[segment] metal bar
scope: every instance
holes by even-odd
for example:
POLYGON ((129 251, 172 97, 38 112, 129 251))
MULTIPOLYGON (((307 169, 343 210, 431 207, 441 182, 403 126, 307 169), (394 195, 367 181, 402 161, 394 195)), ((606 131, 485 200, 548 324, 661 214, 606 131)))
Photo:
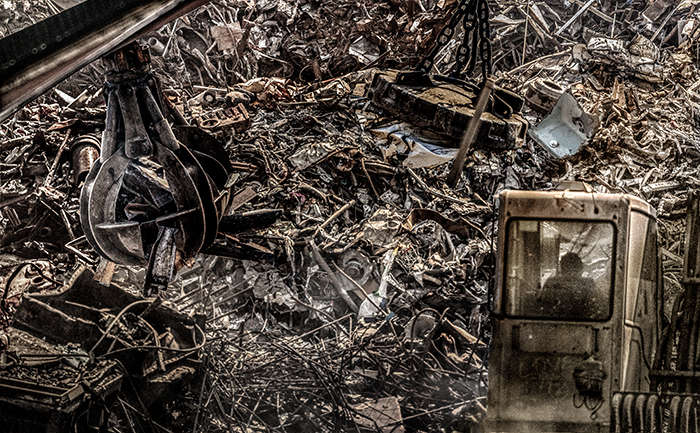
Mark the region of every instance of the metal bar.
POLYGON ((43 394, 55 396, 60 396, 69 391, 71 388, 64 388, 47 385, 43 385, 38 383, 33 383, 28 381, 6 377, 2 377, 0 380, 0 386, 5 386, 16 389, 21 389, 26 391, 43 393, 43 394))
MULTIPOLYGON (((610 16, 604 13, 598 9, 594 7, 590 7, 590 12, 595 15, 609 23, 613 23, 614 21, 613 17, 610 16)), ((575 4, 581 7, 585 5, 584 1, 578 0, 574 0, 575 4)))
POLYGON ((679 2, 674 8, 674 9, 670 11, 661 24, 657 29, 652 36, 650 40, 652 43, 657 38, 660 33, 664 28, 670 19, 676 12, 679 8, 683 2, 679 2))
POLYGON ((484 112, 492 90, 495 85, 493 78, 488 78, 485 82, 484 87, 481 91, 472 117, 470 120, 461 142, 460 147, 447 180, 448 185, 454 188, 458 181, 462 172, 467 154, 475 141, 481 125, 481 117, 484 112))
POLYGON ((555 35, 559 36, 559 35, 578 19, 595 1, 596 0, 590 0, 583 5, 580 10, 573 15, 562 27, 555 32, 555 35))
POLYGON ((152 0, 146 4, 127 10, 120 10, 114 21, 106 26, 93 28, 86 34, 81 36, 75 35, 76 41, 69 43, 61 44, 50 53, 47 47, 40 57, 31 57, 30 64, 17 70, 12 70, 11 75, 0 80, 0 121, 4 120, 24 105, 53 87, 56 84, 89 63, 128 43, 149 31, 158 28, 179 16, 190 11, 199 6, 208 2, 208 0, 152 0))
POLYGON ((685 371, 663 370, 651 370, 650 375, 660 377, 674 377, 695 378, 700 378, 700 371, 685 371))

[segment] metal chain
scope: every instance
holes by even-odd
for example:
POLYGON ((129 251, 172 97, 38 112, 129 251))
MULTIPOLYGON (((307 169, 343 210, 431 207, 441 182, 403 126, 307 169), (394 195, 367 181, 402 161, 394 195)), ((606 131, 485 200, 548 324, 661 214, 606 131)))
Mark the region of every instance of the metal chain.
POLYGON ((479 11, 480 39, 479 43, 480 45, 480 53, 483 81, 492 74, 492 49, 490 37, 489 8, 487 0, 480 0, 479 11))
POLYGON ((477 61, 477 54, 481 62, 483 80, 492 72, 492 56, 490 36, 489 13, 488 0, 462 0, 449 23, 442 28, 437 37, 434 45, 428 54, 421 61, 419 69, 426 73, 430 73, 434 65, 436 55, 449 41, 455 35, 458 24, 462 22, 465 36, 457 50, 455 66, 451 75, 459 76, 466 66, 466 74, 468 75, 472 73, 477 61))
POLYGON ((461 17, 465 15, 469 7, 472 0, 462 0, 454 14, 451 18, 449 23, 444 26, 440 31, 431 50, 422 60, 418 68, 426 73, 430 73, 434 65, 435 57, 442 47, 446 45, 455 33, 456 29, 461 17))
POLYGON ((463 18, 464 37, 463 37, 461 45, 458 47, 456 57, 456 63, 454 69, 453 74, 459 74, 474 56, 473 49, 478 41, 478 34, 475 32, 479 29, 479 25, 476 12, 478 6, 479 0, 471 0, 467 11, 463 18), (470 49, 472 52, 470 55, 470 49))

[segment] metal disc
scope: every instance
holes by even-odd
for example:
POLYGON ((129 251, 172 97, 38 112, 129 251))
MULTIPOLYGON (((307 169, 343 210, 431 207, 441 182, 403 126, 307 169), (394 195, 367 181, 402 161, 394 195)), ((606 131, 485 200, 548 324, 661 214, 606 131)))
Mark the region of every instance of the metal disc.
POLYGON ((203 247, 210 245, 214 240, 218 231, 218 225, 219 219, 218 214, 214 200, 214 189, 198 160, 186 146, 182 145, 175 152, 179 159, 184 163, 196 184, 197 190, 201 199, 203 213, 205 220, 204 238, 203 243, 197 251, 197 252, 203 247))
POLYGON ((127 238, 134 235, 135 231, 131 227, 126 234, 118 229, 110 229, 98 228, 99 225, 116 223, 116 203, 123 180, 123 174, 129 163, 129 159, 125 155, 122 147, 102 165, 95 179, 93 188, 88 197, 88 220, 95 240, 107 257, 114 262, 127 265, 141 265, 145 263, 143 253, 136 250, 140 244, 140 231, 136 239, 127 238))

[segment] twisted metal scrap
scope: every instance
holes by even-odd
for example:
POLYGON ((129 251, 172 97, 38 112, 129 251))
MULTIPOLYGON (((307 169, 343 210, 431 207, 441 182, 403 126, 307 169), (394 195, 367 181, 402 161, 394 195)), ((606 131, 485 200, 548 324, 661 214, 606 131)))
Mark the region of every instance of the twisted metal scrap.
MULTIPOLYGON (((238 336, 220 336, 217 345, 208 346, 209 375, 202 390, 199 412, 210 412, 245 431, 295 431, 299 428, 320 432, 359 431, 374 422, 358 411, 358 404, 370 399, 394 395, 401 397, 403 419, 386 426, 375 425, 376 431, 387 431, 405 424, 418 422, 422 427, 439 426, 473 420, 482 412, 483 389, 473 385, 485 372, 485 366, 469 362, 459 364, 436 348, 434 341, 420 349, 395 330, 397 318, 369 327, 357 327, 348 338, 339 332, 334 336, 309 339, 310 335, 323 331, 328 336, 330 323, 298 337, 283 337, 264 331, 245 332, 238 336)), ((465 360, 475 359, 473 352, 462 355, 465 360)), ((334 325, 341 330, 347 330, 336 321, 334 325)))

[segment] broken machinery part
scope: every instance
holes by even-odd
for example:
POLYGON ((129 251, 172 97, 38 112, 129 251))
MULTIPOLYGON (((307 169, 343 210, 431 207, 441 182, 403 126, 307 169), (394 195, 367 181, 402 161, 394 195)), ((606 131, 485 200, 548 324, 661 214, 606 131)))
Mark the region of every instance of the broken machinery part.
POLYGON ((55 289, 25 291, 18 305, 9 334, 9 345, 0 357, 0 419, 9 433, 30 432, 52 433, 67 431, 77 426, 80 431, 105 430, 109 412, 124 397, 143 412, 158 411, 171 395, 175 395, 197 375, 201 364, 199 353, 204 343, 203 324, 163 304, 159 298, 144 299, 114 285, 104 285, 96 281, 93 273, 81 267, 71 275, 66 284, 55 289))
POLYGON ((555 157, 562 158, 576 154, 588 141, 595 133, 598 127, 597 119, 584 111, 578 101, 568 92, 563 92, 549 115, 542 120, 537 126, 529 130, 529 136, 532 138, 555 157))
POLYGON ((73 182, 77 185, 84 181, 90 170, 95 163, 99 159, 100 143, 99 139, 93 135, 86 135, 75 139, 70 146, 71 150, 71 161, 73 173, 73 182))

